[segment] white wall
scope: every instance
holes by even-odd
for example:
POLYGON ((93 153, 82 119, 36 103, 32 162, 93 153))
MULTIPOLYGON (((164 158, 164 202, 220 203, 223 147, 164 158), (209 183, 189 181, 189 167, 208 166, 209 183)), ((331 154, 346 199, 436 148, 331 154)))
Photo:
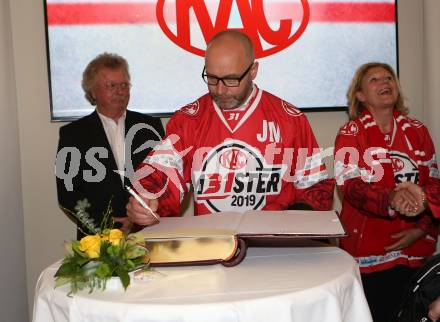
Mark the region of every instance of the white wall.
POLYGON ((63 241, 75 237, 75 227, 58 211, 54 172, 54 156, 56 152, 59 125, 50 122, 45 36, 43 1, 27 0, 10 0, 15 74, 17 86, 16 90, 17 108, 19 123, 19 141, 21 160, 22 192, 23 203, 27 277, 28 277, 27 291, 30 307, 32 307, 34 290, 39 273, 42 269, 63 256, 63 241))
POLYGON ((423 121, 423 108, 424 104, 423 93, 423 7, 423 1, 398 0, 398 34, 400 81, 410 109, 410 113, 419 119, 423 121))
POLYGON ((0 321, 26 321, 28 317, 28 305, 26 287, 25 252, 21 187, 20 156, 18 134, 17 105, 15 98, 15 82, 11 44, 10 22, 9 15, 9 3, 1 0, 0 5, 0 113, 0 191, 0 256, 1 260, 0 271, 1 280, 0 295, 0 321))
POLYGON ((435 144, 436 146, 437 156, 440 152, 440 128, 439 124, 440 116, 440 32, 440 1, 436 0, 425 0, 423 10, 424 18, 423 22, 424 30, 424 74, 424 89, 425 119, 426 123, 429 128, 435 144))
MULTIPOLYGON (((13 259, 18 263, 24 262, 20 248, 21 201, 19 196, 20 182, 16 182, 21 170, 22 202, 24 217, 24 237, 26 253, 27 289, 30 306, 32 306, 34 288, 39 274, 43 268, 63 256, 63 241, 75 237, 75 226, 58 210, 54 174, 54 159, 60 124, 50 122, 43 7, 43 0, 9 0, 11 27, 3 28, 6 23, 2 18, 0 37, 0 65, 2 72, 0 78, 0 95, 2 102, 1 109, 9 118, 0 120, 1 131, 9 131, 6 136, 0 136, 0 148, 16 151, 11 160, 2 161, 2 165, 10 163, 16 167, 3 175, 11 178, 11 187, 0 182, 0 198, 7 199, 2 208, 15 213, 15 229, 6 232, 8 236, 13 235, 17 250, 13 251, 18 255, 13 259), (13 57, 9 56, 10 48, 7 38, 11 28, 13 57), (14 89, 8 87, 14 75, 16 79, 16 100, 14 96, 14 89), (20 150, 18 155, 16 145, 11 143, 11 139, 19 142, 20 150), (13 69, 8 68, 12 57, 14 61, 13 69), (15 109, 18 113, 18 138, 15 109)), ((428 114, 424 109, 424 71, 430 68, 424 65, 424 52, 423 31, 426 27, 423 20, 424 10, 424 3, 429 3, 429 12, 440 9, 440 0, 399 0, 399 15, 400 76, 404 91, 409 100, 411 113, 423 121, 428 114)), ((307 114, 321 146, 326 147, 332 146, 336 132, 346 119, 345 112, 324 112, 307 114)), ((3 0, 1 8, 2 16, 7 16, 7 6, 3 0)), ((14 281, 15 288, 25 286, 14 281)), ((430 105, 439 104, 438 97, 434 97, 435 102, 430 105)), ((17 318, 9 321, 18 321, 25 320, 17 318)), ((437 62, 436 73, 440 74, 437 62)))

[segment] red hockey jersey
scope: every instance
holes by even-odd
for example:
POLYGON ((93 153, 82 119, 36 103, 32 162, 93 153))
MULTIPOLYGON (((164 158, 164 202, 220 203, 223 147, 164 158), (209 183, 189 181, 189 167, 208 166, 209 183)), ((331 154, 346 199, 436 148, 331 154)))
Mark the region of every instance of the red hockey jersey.
POLYGON ((192 185, 194 192, 195 215, 199 215, 225 211, 244 212, 248 210, 281 210, 296 202, 307 203, 317 210, 330 209, 332 201, 334 184, 332 179, 327 179, 327 173, 322 160, 322 155, 306 117, 294 106, 254 86, 253 96, 245 110, 222 111, 207 94, 176 112, 167 125, 167 135, 147 158, 142 166, 146 166, 148 175, 140 179, 141 186, 160 200, 158 213, 162 216, 179 215, 181 201, 192 185))
POLYGON ((383 138, 375 141, 370 131, 377 126, 369 113, 365 112, 362 116, 345 124, 340 130, 336 139, 335 150, 335 175, 338 186, 344 194, 341 218, 349 236, 341 239, 341 247, 355 257, 359 264, 361 272, 365 273, 387 269, 399 264, 415 267, 421 266, 426 256, 430 256, 435 250, 438 230, 430 214, 426 212, 417 217, 411 218, 399 215, 390 208, 388 196, 393 188, 384 183, 384 173, 382 167, 386 164, 391 164, 392 177, 396 184, 406 181, 410 181, 426 187, 439 187, 440 179, 436 161, 433 143, 425 126, 420 122, 396 113, 393 130, 389 138, 382 134, 383 138), (385 247, 393 244, 398 240, 392 236, 401 231, 417 227, 423 230, 428 234, 408 247, 398 250, 386 251, 385 247))

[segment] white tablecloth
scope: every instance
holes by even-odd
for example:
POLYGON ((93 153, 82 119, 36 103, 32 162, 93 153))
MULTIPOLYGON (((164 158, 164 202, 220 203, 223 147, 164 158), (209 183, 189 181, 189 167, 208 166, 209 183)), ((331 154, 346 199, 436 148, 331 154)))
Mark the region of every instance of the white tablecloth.
POLYGON ((352 257, 336 247, 322 247, 265 248, 249 248, 245 260, 237 266, 229 268, 220 265, 160 268, 156 268, 156 273, 147 281, 134 280, 126 292, 117 288, 90 294, 86 291, 80 292, 71 297, 67 297, 67 286, 55 289, 53 276, 59 264, 54 264, 43 271, 37 285, 34 306, 33 322, 110 322, 115 321, 122 322, 221 322, 285 322, 289 321, 306 322, 372 322, 363 292, 357 266, 352 257))

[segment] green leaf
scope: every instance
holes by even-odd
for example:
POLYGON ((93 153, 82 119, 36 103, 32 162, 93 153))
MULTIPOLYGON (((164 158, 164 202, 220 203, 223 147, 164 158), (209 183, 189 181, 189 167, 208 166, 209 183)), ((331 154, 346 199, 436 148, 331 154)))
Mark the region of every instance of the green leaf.
POLYGON ((121 250, 119 246, 113 245, 112 245, 109 243, 110 246, 107 249, 107 254, 109 254, 111 256, 119 256, 120 252, 120 250, 121 250))
POLYGON ((71 278, 67 277, 57 277, 55 280, 55 288, 59 287, 68 283, 71 282, 71 278))
POLYGON ((146 254, 146 250, 143 248, 139 246, 135 246, 127 250, 126 254, 126 258, 131 259, 132 259, 143 256, 146 254))
POLYGON ((112 217, 113 213, 112 203, 113 195, 112 195, 107 206, 107 209, 103 213, 103 217, 100 228, 101 233, 106 229, 112 229, 114 225, 114 222, 112 217))
POLYGON ((119 277, 124 288, 125 289, 129 286, 130 282, 130 278, 127 270, 126 270, 122 268, 117 268, 116 271, 117 276, 119 277))
POLYGON ((71 262, 63 262, 63 263, 59 268, 55 274, 54 276, 57 277, 68 276, 73 274, 78 270, 78 266, 71 262))
POLYGON ((129 258, 126 262, 126 267, 129 271, 135 268, 136 267, 135 263, 131 260, 129 258))
POLYGON ((102 263, 97 267, 96 271, 96 275, 100 278, 103 278, 111 276, 111 270, 108 264, 104 263, 102 263))
POLYGON ((145 242, 145 237, 142 233, 138 232, 139 233, 133 233, 128 235, 127 238, 128 241, 132 241, 136 244, 144 244, 145 242))
POLYGON ((81 256, 82 257, 88 258, 86 254, 80 250, 80 242, 78 241, 73 241, 72 244, 72 249, 74 252, 74 256, 77 255, 81 256))
POLYGON ((148 267, 149 265, 149 263, 145 263, 144 260, 144 258, 140 257, 142 258, 136 258, 132 260, 130 260, 134 263, 135 267, 139 267, 141 266, 148 267))
POLYGON ((91 259, 87 257, 88 258, 81 257, 77 257, 76 259, 75 257, 75 262, 80 266, 82 266, 91 261, 91 259))
POLYGON ((72 247, 72 243, 74 242, 70 241, 72 242, 66 242, 64 243, 64 247, 66 252, 66 256, 70 257, 73 256, 74 256, 74 251, 72 247))

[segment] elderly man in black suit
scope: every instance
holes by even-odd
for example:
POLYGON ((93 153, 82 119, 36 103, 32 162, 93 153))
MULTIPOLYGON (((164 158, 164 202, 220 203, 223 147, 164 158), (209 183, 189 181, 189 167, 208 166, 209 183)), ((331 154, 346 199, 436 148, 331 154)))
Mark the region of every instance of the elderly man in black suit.
MULTIPOLYGON (((94 220, 96 226, 99 226, 109 205, 112 209, 113 218, 125 228, 129 227, 125 209, 128 199, 128 194, 123 185, 129 185, 133 172, 154 145, 163 136, 164 131, 160 120, 143 114, 127 110, 130 97, 130 76, 126 60, 121 56, 114 54, 103 53, 90 62, 83 73, 82 87, 89 102, 97 108, 93 113, 60 128, 58 151, 56 163, 57 188, 59 204, 64 210, 68 209, 67 214, 78 211, 86 198, 90 206, 87 211, 94 220)), ((85 233, 89 233, 88 228, 78 225, 78 238, 85 233)))

